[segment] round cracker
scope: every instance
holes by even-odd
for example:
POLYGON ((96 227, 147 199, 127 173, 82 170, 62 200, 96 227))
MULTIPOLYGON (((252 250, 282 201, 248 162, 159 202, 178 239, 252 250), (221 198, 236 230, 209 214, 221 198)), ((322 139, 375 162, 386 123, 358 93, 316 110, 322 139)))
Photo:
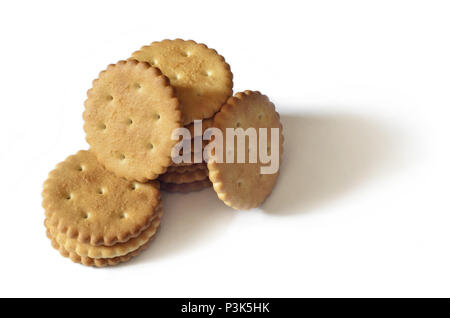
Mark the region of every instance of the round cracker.
POLYGON ((208 170, 206 169, 196 169, 198 170, 188 171, 183 173, 171 172, 167 172, 164 174, 159 176, 159 181, 161 181, 167 183, 173 183, 178 184, 191 183, 196 181, 200 181, 208 178, 208 170))
MULTIPOLYGON (((268 165, 260 163, 258 154, 258 159, 257 163, 248 163, 248 158, 246 163, 224 163, 219 163, 212 161, 208 162, 209 177, 218 196, 225 204, 235 209, 250 209, 256 207, 262 203, 271 192, 275 184, 279 174, 279 170, 273 174, 261 174, 260 170, 261 166, 268 165)), ((259 128, 268 128, 268 147, 271 147, 270 128, 279 128, 279 146, 280 164, 281 160, 283 139, 282 128, 279 115, 276 111, 274 106, 266 96, 254 91, 246 91, 237 94, 229 99, 218 114, 214 117, 214 126, 223 132, 224 152, 225 155, 226 133, 226 128, 235 128, 240 127, 245 130, 250 127, 255 128, 259 136, 259 128)), ((245 153, 249 152, 248 138, 245 144, 245 153)), ((236 146, 235 148, 235 159, 236 157, 236 146)))
POLYGON ((86 139, 100 162, 109 170, 122 177, 143 182, 153 179, 164 172, 171 163, 171 149, 178 141, 170 139, 173 130, 181 127, 182 116, 178 100, 174 94, 174 90, 170 85, 168 80, 157 68, 151 67, 148 63, 135 61, 121 61, 116 64, 109 65, 106 70, 101 72, 98 79, 93 82, 93 87, 88 91, 84 114, 86 139))
POLYGON ((219 110, 228 97, 232 95, 233 81, 233 76, 229 66, 225 61, 223 57, 214 50, 209 48, 203 44, 199 44, 191 40, 186 41, 181 39, 165 40, 159 42, 153 42, 150 46, 145 46, 132 54, 132 58, 141 61, 147 62, 154 66, 158 67, 170 80, 172 86, 175 87, 177 96, 181 103, 184 121, 184 126, 190 123, 197 119, 210 118, 219 110))
POLYGON ((110 246, 119 242, 126 242, 131 238, 137 236, 150 225, 157 212, 160 202, 159 182, 153 181, 144 184, 128 181, 113 174, 102 166, 91 151, 80 151, 62 162, 51 172, 44 184, 42 204, 45 210, 49 226, 53 227, 59 232, 65 234, 70 238, 93 245, 103 245, 110 246))
POLYGON ((174 192, 186 193, 190 192, 199 191, 205 188, 211 187, 213 185, 212 184, 209 179, 204 179, 204 180, 192 182, 192 183, 177 184, 173 183, 167 183, 161 182, 161 189, 168 192, 171 192, 176 193, 174 192))
POLYGON ((159 227, 162 214, 161 208, 159 208, 158 214, 147 229, 144 230, 139 236, 135 237, 124 243, 118 243, 112 246, 94 246, 88 243, 81 243, 74 239, 70 239, 64 234, 58 232, 53 228, 45 224, 48 230, 59 245, 69 252, 73 252, 82 257, 96 258, 112 258, 122 256, 136 250, 147 243, 151 237, 155 234, 159 227))

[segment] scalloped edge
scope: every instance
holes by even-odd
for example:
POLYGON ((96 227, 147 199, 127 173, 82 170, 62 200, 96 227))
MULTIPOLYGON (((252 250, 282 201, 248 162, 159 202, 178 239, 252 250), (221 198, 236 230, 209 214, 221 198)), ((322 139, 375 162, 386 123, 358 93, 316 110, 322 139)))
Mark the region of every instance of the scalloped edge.
POLYGON ((149 239, 154 235, 160 226, 162 215, 163 215, 162 208, 159 208, 157 216, 153 220, 149 227, 143 231, 140 235, 123 243, 118 243, 112 246, 101 246, 107 250, 107 253, 104 249, 98 250, 99 246, 82 243, 80 244, 89 245, 88 247, 81 247, 79 242, 75 239, 72 243, 68 237, 52 228, 44 220, 44 224, 51 235, 59 245, 63 247, 66 251, 75 253, 82 257, 87 257, 95 259, 104 258, 111 258, 123 256, 136 250, 140 247, 146 244, 149 239), (61 237, 62 235, 66 237, 61 237))
POLYGON ((112 258, 98 258, 96 259, 88 257, 83 257, 73 252, 70 252, 64 249, 64 247, 60 246, 57 242, 51 235, 47 229, 46 233, 47 237, 51 240, 52 247, 59 251, 62 256, 69 259, 73 262, 87 266, 98 267, 114 266, 128 261, 132 258, 139 255, 143 251, 148 248, 151 243, 155 237, 157 233, 156 233, 150 238, 148 242, 143 245, 136 250, 129 253, 125 255, 112 258))

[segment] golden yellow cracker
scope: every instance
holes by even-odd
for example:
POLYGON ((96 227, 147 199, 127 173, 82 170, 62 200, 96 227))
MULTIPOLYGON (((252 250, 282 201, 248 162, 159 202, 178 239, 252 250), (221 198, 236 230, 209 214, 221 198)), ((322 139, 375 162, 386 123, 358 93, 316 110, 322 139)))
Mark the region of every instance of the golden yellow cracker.
POLYGON ((183 173, 198 170, 207 170, 207 168, 206 163, 200 163, 198 164, 194 164, 186 166, 172 166, 168 167, 167 172, 183 173))
POLYGON ((219 110, 228 97, 232 95, 233 81, 233 76, 229 66, 225 61, 223 57, 214 50, 209 48, 203 44, 199 44, 191 40, 187 41, 180 39, 174 40, 164 40, 160 42, 153 42, 150 46, 145 46, 133 53, 132 58, 150 63, 152 66, 156 66, 170 79, 171 85, 175 87, 177 96, 181 103, 185 126, 197 119, 210 118, 219 110))
POLYGON ((172 172, 167 172, 165 173, 166 174, 160 175, 158 180, 167 183, 171 183, 180 184, 189 183, 197 181, 200 181, 208 178, 208 170, 206 169, 198 169, 200 170, 195 170, 182 173, 172 172))
POLYGON ((167 183, 161 182, 161 189, 168 192, 179 192, 184 193, 202 190, 202 189, 207 188, 212 186, 212 184, 209 179, 204 179, 204 180, 192 182, 192 183, 177 184, 173 183, 167 183))
POLYGON ((159 227, 162 214, 162 210, 160 207, 158 214, 147 229, 143 231, 140 235, 123 243, 118 243, 112 246, 96 246, 86 243, 81 243, 74 239, 67 238, 66 234, 59 233, 50 227, 47 227, 53 237, 59 245, 69 252, 73 252, 82 257, 99 258, 111 258, 125 255, 137 249, 147 243, 151 237, 155 234, 159 227))
POLYGON ((156 178, 159 174, 164 173, 166 169, 171 163, 171 149, 178 141, 170 139, 173 130, 181 127, 182 116, 178 100, 174 94, 174 90, 170 85, 168 79, 157 69, 144 62, 130 61, 121 61, 116 64, 109 65, 105 71, 101 72, 98 79, 93 82, 93 86, 88 92, 88 97, 85 103, 85 111, 83 115, 85 122, 86 139, 100 162, 109 170, 122 177, 143 182, 156 178))
POLYGON ((144 184, 129 181, 119 177, 108 171, 98 162, 94 154, 90 151, 81 151, 62 162, 51 172, 44 184, 42 205, 45 210, 49 226, 53 227, 59 232, 65 234, 70 238, 75 238, 82 243, 111 246, 118 242, 126 242, 131 238, 137 236, 148 227, 157 213, 157 209, 160 203, 159 183, 155 180, 144 184))
MULTIPOLYGON (((258 156, 258 163, 249 163, 247 158, 245 163, 225 163, 224 157, 224 163, 208 162, 209 177, 218 196, 227 205, 235 209, 249 209, 257 206, 262 203, 271 192, 276 182, 280 170, 273 174, 261 174, 260 167, 267 165, 261 163, 258 156)), ((270 128, 279 128, 279 153, 281 161, 283 139, 281 122, 275 107, 265 95, 261 95, 259 92, 245 91, 230 98, 215 117, 214 122, 214 127, 218 128, 224 132, 224 146, 226 142, 226 128, 235 128, 240 127, 245 130, 250 127, 255 128, 259 136, 259 128, 268 128, 268 149, 271 147, 270 128)), ((246 142, 245 149, 245 153, 249 153, 249 143, 246 142)), ((235 147, 235 159, 237 147, 235 147)))
POLYGON ((73 261, 73 262, 82 264, 86 266, 102 267, 118 265, 120 263, 127 262, 133 257, 138 255, 149 246, 154 236, 151 237, 145 244, 141 246, 137 249, 125 255, 111 258, 92 258, 84 256, 81 256, 74 252, 69 252, 54 239, 49 231, 47 231, 47 235, 51 241, 52 246, 57 250, 58 250, 63 257, 66 257, 73 261))

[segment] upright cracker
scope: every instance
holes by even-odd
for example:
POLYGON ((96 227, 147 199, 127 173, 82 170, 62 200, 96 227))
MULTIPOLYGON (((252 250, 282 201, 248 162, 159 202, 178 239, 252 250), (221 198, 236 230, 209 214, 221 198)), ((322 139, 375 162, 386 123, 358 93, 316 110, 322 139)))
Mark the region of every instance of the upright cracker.
POLYGON ((159 68, 170 79, 171 85, 175 87, 177 96, 181 103, 184 120, 183 124, 186 125, 197 119, 210 118, 219 110, 228 97, 232 95, 233 81, 233 76, 229 66, 225 61, 223 57, 214 50, 209 48, 203 44, 199 44, 191 40, 186 41, 181 39, 165 40, 159 42, 153 42, 150 46, 145 46, 132 54, 132 58, 140 61, 144 61, 159 68))
POLYGON ((109 170, 122 177, 143 182, 153 179, 164 172, 171 163, 171 149, 178 141, 170 139, 173 130, 181 127, 182 116, 178 101, 168 80, 157 68, 151 67, 147 62, 131 61, 121 61, 116 64, 109 65, 106 70, 101 72, 98 79, 93 82, 93 86, 88 92, 88 97, 85 103, 85 111, 83 115, 85 122, 86 139, 100 162, 109 170))
MULTIPOLYGON (((262 203, 271 192, 275 184, 280 170, 273 174, 261 174, 260 167, 266 165, 261 163, 258 156, 258 163, 249 163, 247 158, 245 163, 226 163, 224 158, 224 163, 208 162, 209 177, 218 196, 225 204, 235 209, 248 209, 256 207, 262 203)), ((259 128, 268 128, 268 147, 271 147, 270 140, 270 128, 279 128, 279 153, 281 162, 283 140, 282 127, 279 116, 275 109, 275 107, 266 96, 258 92, 249 91, 237 94, 229 99, 218 114, 214 117, 214 127, 219 128, 223 133, 224 146, 226 142, 226 128, 235 128, 240 127, 245 130, 250 127, 254 127, 259 135, 259 128)), ((249 151, 249 144, 246 140, 245 151, 246 155, 249 151)), ((236 146, 235 148, 235 157, 236 159, 236 146)))
POLYGON ((118 242, 126 242, 131 238, 137 236, 148 227, 156 216, 160 201, 159 183, 155 181, 143 184, 136 182, 131 182, 119 177, 108 171, 98 162, 94 154, 90 151, 80 151, 62 162, 51 172, 44 184, 43 194, 43 205, 49 225, 70 238, 75 238, 82 243, 111 246, 118 242))

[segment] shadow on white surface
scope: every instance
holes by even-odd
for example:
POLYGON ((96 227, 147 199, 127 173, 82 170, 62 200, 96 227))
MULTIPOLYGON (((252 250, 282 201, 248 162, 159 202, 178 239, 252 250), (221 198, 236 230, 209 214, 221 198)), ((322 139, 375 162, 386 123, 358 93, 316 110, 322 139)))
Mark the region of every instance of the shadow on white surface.
POLYGON ((398 162, 401 157, 401 151, 404 147, 403 135, 394 128, 365 116, 361 116, 350 114, 323 114, 319 115, 281 114, 281 118, 283 125, 285 140, 280 177, 272 194, 260 208, 273 215, 290 215, 298 213, 308 212, 339 197, 360 186, 364 183, 374 178, 389 174, 395 168, 399 168, 398 162))
POLYGON ((224 230, 235 215, 236 211, 226 206, 223 202, 218 199, 216 194, 211 187, 200 191, 183 194, 175 193, 163 193, 162 203, 164 213, 160 229, 155 240, 146 251, 134 259, 133 263, 150 262, 156 259, 162 258, 195 248, 199 244, 203 244, 220 236, 220 232, 224 230))
MULTIPOLYGON (((356 115, 335 114, 315 115, 281 114, 283 125, 285 140, 281 174, 272 194, 260 208, 271 215, 293 215, 298 213, 309 212, 347 193, 373 178, 388 174, 394 168, 398 168, 399 149, 402 149, 401 135, 390 127, 374 120, 356 115)), ((132 264, 146 263, 191 249, 219 237, 221 231, 225 231, 237 212, 227 206, 219 200, 213 188, 186 194, 163 193, 164 214, 161 227, 153 244, 141 255, 132 260, 132 264)))

